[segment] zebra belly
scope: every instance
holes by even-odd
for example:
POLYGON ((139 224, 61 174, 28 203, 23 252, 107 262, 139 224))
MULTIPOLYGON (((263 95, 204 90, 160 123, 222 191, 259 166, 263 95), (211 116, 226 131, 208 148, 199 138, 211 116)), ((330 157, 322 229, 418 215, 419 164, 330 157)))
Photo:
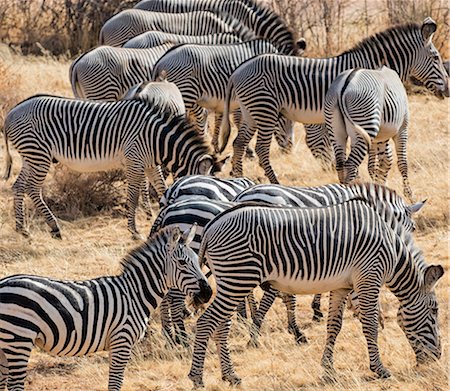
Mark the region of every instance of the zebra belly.
POLYGON ((55 154, 54 158, 64 165, 72 170, 79 172, 92 172, 105 171, 123 168, 123 159, 115 155, 113 158, 83 159, 72 159, 59 155, 55 154))
POLYGON ((280 276, 268 281, 273 288, 286 293, 295 294, 314 294, 327 292, 338 289, 345 288, 351 288, 352 286, 351 274, 348 272, 331 277, 313 280, 299 278, 295 278, 284 276, 280 276))
MULTIPOLYGON (((224 110, 225 102, 223 98, 220 98, 208 96, 202 96, 197 102, 200 106, 208 110, 209 110, 222 113, 224 110)), ((230 109, 229 107, 230 112, 240 107, 236 101, 231 101, 230 104, 230 109)))
POLYGON ((291 106, 282 109, 281 112, 285 117, 293 121, 309 124, 316 124, 325 123, 325 119, 322 111, 311 110, 307 110, 300 108, 291 106))
POLYGON ((374 139, 373 141, 376 142, 381 142, 386 141, 392 138, 398 133, 399 125, 397 124, 383 124, 380 129, 377 135, 374 139))

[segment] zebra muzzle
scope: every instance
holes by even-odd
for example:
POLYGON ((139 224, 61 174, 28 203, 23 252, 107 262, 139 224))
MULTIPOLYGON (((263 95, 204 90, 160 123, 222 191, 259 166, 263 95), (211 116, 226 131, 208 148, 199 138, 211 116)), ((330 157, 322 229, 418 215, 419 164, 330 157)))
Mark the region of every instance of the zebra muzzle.
POLYGON ((197 307, 209 301, 212 295, 212 290, 207 281, 205 280, 199 280, 198 282, 199 288, 199 292, 194 295, 193 300, 193 304, 196 308, 197 307))

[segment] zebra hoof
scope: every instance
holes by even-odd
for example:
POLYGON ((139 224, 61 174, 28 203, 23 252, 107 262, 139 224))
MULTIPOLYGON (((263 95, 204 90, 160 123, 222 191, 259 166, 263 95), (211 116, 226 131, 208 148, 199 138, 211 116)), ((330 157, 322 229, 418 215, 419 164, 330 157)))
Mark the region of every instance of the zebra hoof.
POLYGON ((241 384, 242 381, 241 378, 234 373, 233 374, 229 374, 225 375, 222 376, 222 380, 229 382, 232 385, 237 385, 241 384))
POLYGON ((247 343, 247 347, 250 348, 260 348, 261 346, 261 345, 258 339, 253 338, 247 343))
POLYGON ((137 232, 136 232, 132 234, 132 240, 144 240, 144 237, 140 234, 137 232))
POLYGON ((59 229, 55 230, 52 230, 51 233, 52 238, 60 240, 62 240, 62 238, 61 233, 59 229))
POLYGON ((201 375, 194 375, 190 373, 189 372, 188 377, 193 383, 193 390, 204 388, 204 383, 201 375))
POLYGON ((391 377, 391 374, 386 368, 382 367, 374 371, 379 377, 379 378, 386 379, 391 377))
POLYGON ((325 370, 324 374, 321 376, 321 380, 325 383, 329 384, 333 384, 337 383, 337 375, 334 369, 327 369, 329 370, 325 370))
POLYGON ((30 237, 30 235, 29 231, 23 228, 19 228, 15 230, 23 236, 23 237, 28 238, 30 237))

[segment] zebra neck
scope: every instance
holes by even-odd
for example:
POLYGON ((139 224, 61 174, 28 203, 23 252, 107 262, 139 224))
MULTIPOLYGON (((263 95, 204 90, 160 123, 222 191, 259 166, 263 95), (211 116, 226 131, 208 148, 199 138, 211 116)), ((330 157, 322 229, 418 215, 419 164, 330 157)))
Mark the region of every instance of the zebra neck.
POLYGON ((423 283, 423 270, 425 266, 421 252, 415 248, 411 248, 411 244, 407 244, 397 241, 396 246, 397 246, 398 260, 393 273, 390 279, 385 282, 387 286, 400 302, 406 302, 413 301, 420 294, 423 283))
POLYGON ((155 264, 149 262, 144 265, 128 265, 121 277, 124 284, 127 288, 130 300, 133 302, 139 312, 147 317, 157 308, 168 291, 166 280, 164 273, 161 271, 162 267, 155 260, 155 264))
POLYGON ((345 69, 358 68, 377 69, 385 65, 397 72, 402 82, 406 81, 410 75, 413 61, 413 55, 423 44, 421 39, 419 29, 411 29, 404 31, 396 31, 393 29, 388 36, 383 37, 379 34, 368 38, 353 48, 338 56, 345 69))

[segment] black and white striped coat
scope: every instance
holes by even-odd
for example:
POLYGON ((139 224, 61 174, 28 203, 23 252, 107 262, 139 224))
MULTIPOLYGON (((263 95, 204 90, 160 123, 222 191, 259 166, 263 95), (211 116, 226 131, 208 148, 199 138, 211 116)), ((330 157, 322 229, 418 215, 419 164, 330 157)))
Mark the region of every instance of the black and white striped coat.
POLYGON ((205 355, 208 340, 212 336, 220 348, 219 352, 221 364, 222 379, 237 385, 241 381, 232 364, 228 342, 231 315, 252 289, 262 283, 269 284, 276 289, 293 294, 307 294, 331 291, 327 330, 327 339, 321 363, 327 374, 333 376, 333 354, 335 341, 341 327, 343 310, 346 297, 350 290, 354 289, 358 295, 363 331, 368 347, 371 370, 381 377, 389 377, 390 373, 381 362, 377 342, 380 288, 385 284, 400 301, 398 323, 405 333, 419 363, 431 358, 438 360, 442 353, 437 313, 438 305, 433 287, 445 272, 441 265, 426 265, 422 254, 415 246, 411 235, 405 232, 401 225, 389 225, 365 200, 355 199, 336 205, 319 208, 300 208, 253 205, 245 204, 229 209, 214 219, 205 229, 199 254, 200 261, 208 265, 216 279, 217 293, 213 301, 197 322, 195 343, 192 364, 189 376, 196 386, 202 386, 205 355))
POLYGON ((169 42, 176 44, 188 43, 210 45, 238 43, 242 42, 237 36, 231 33, 224 33, 204 35, 184 35, 167 33, 159 31, 149 31, 132 38, 123 45, 124 48, 149 48, 162 45, 163 44, 169 42))
MULTIPOLYGON (((220 151, 225 148, 230 134, 229 105, 237 99, 242 113, 242 125, 234 143, 233 166, 233 175, 242 176, 242 161, 245 150, 253 135, 257 133, 256 151, 266 175, 272 183, 278 183, 277 177, 271 166, 269 156, 271 139, 280 114, 291 120, 308 124, 324 123, 323 105, 328 88, 338 75, 345 70, 357 68, 377 69, 384 65, 396 71, 403 82, 412 76, 424 83, 426 87, 440 97, 449 95, 448 78, 443 67, 441 57, 432 42, 432 36, 438 25, 430 18, 426 18, 421 26, 414 24, 393 27, 364 40, 351 49, 335 57, 322 59, 306 58, 268 54, 261 55, 249 60, 236 69, 229 81, 221 132, 220 151)), ((327 137, 326 131, 323 137, 327 137)))
POLYGON ((93 100, 99 100, 112 101, 120 99, 125 95, 127 91, 137 84, 151 80, 154 64, 175 44, 171 43, 165 43, 161 45, 147 49, 133 49, 104 46, 98 47, 78 57, 71 65, 69 72, 72 88, 75 97, 93 100))
POLYGON ((257 36, 271 41, 277 48, 282 53, 290 55, 300 55, 305 48, 305 43, 303 39, 296 42, 293 34, 282 18, 278 15, 268 6, 261 2, 257 2, 253 0, 229 0, 225 1, 221 0, 142 0, 134 8, 158 12, 177 13, 183 13, 202 10, 212 12, 218 15, 226 15, 237 20, 251 30, 257 36))
POLYGON ((129 253, 122 262, 122 272, 116 276, 109 276, 83 281, 65 281, 30 275, 15 275, 0 279, 0 347, 8 362, 8 390, 23 390, 28 362, 33 347, 38 347, 51 354, 61 356, 81 356, 102 351, 110 351, 110 366, 108 390, 120 390, 125 368, 131 356, 131 349, 144 335, 150 315, 157 307, 169 288, 177 287, 191 297, 196 305, 209 301, 212 291, 199 267, 197 256, 188 246, 192 236, 188 230, 182 238, 180 229, 165 229, 152 236, 146 243, 129 253))
POLYGON ((10 176, 12 162, 8 147, 9 138, 23 159, 22 168, 13 187, 16 221, 16 230, 28 236, 24 223, 24 195, 28 194, 39 211, 43 214, 55 237, 60 237, 60 229, 55 217, 42 198, 42 185, 53 161, 57 161, 71 169, 81 172, 105 171, 116 168, 125 168, 127 181, 128 228, 134 237, 139 237, 135 222, 135 213, 140 190, 146 175, 150 181, 155 179, 155 169, 162 165, 172 172, 175 178, 191 174, 210 174, 221 166, 215 156, 211 155, 206 142, 183 117, 171 115, 157 106, 150 106, 147 101, 135 100, 126 100, 115 102, 95 102, 48 96, 37 96, 28 99, 17 105, 7 116, 4 129, 7 158, 6 178, 10 176))
POLYGON ((130 9, 121 12, 115 15, 104 24, 100 32, 99 45, 121 46, 131 39, 145 32, 153 30, 176 34, 187 35, 204 35, 222 33, 231 33, 237 35, 241 40, 245 40, 255 38, 255 35, 247 28, 234 19, 226 15, 218 16, 211 12, 205 11, 199 11, 179 14, 171 13, 154 12, 137 9, 130 9))

